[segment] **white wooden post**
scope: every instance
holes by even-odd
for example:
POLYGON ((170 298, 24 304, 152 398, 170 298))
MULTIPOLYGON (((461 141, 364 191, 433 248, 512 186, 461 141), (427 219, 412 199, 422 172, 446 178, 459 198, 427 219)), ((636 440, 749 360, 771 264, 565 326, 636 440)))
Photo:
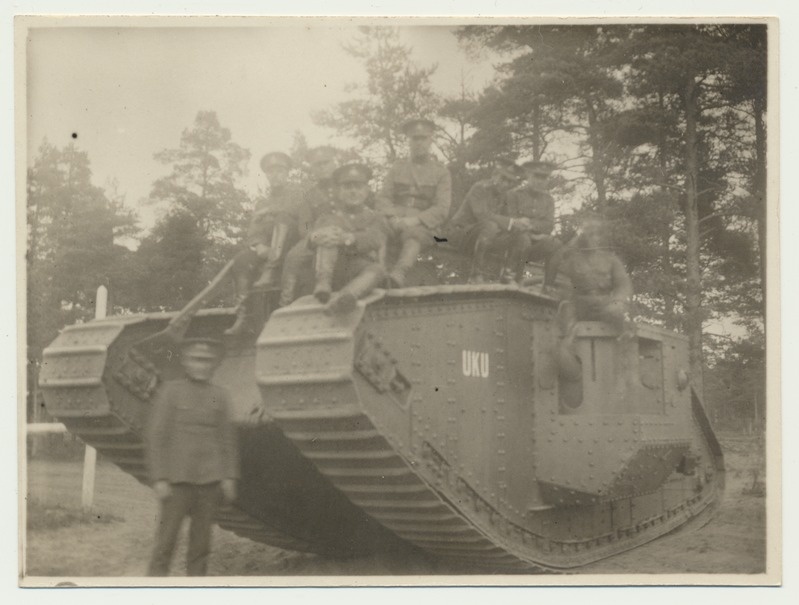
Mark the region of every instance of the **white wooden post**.
MULTIPOLYGON (((97 454, 96 449, 91 446, 85 445, 82 491, 82 506, 85 511, 89 511, 93 505, 97 454)), ((100 285, 97 290, 95 301, 95 319, 102 319, 106 317, 107 313, 108 291, 104 285, 100 285)))

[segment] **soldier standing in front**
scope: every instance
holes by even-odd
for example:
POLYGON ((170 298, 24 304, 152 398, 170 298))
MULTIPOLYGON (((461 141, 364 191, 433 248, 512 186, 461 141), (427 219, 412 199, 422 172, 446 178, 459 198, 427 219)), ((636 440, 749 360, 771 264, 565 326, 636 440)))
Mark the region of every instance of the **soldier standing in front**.
POLYGON ((435 159, 431 153, 435 124, 429 120, 415 119, 405 123, 401 131, 408 137, 409 157, 397 160, 389 170, 384 180, 382 189, 377 199, 376 210, 388 218, 390 229, 401 245, 397 260, 388 276, 393 286, 400 287, 405 285, 408 271, 415 265, 419 252, 434 244, 436 235, 441 236, 439 229, 448 217, 451 201, 451 177, 447 168, 435 159))
POLYGON ((187 576, 206 575, 209 556, 212 522, 221 497, 231 503, 235 498, 239 470, 237 438, 230 414, 229 397, 225 389, 211 383, 211 378, 223 355, 222 343, 214 340, 197 338, 184 341, 181 352, 181 363, 185 372, 184 379, 165 383, 153 403, 147 435, 148 456, 153 486, 161 504, 155 545, 148 570, 150 576, 168 576, 172 556, 182 521, 187 515, 191 519, 187 560, 187 576))

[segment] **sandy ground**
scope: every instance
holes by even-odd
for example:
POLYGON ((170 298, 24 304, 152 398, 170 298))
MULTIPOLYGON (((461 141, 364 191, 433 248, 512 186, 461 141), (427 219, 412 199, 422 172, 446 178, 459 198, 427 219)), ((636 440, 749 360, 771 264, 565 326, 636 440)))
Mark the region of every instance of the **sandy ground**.
MULTIPOLYGON (((63 527, 27 530, 25 538, 25 576, 116 576, 131 577, 143 575, 148 561, 157 514, 156 502, 150 490, 112 465, 99 461, 97 474, 93 520, 75 522, 63 527)), ((584 568, 582 573, 718 573, 751 574, 765 571, 765 498, 744 493, 752 483, 752 471, 763 464, 755 443, 749 439, 729 437, 723 440, 728 471, 725 498, 715 517, 704 527, 674 533, 634 550, 584 568)), ((277 576, 382 575, 448 573, 439 569, 431 569, 427 562, 371 558, 348 561, 332 561, 316 556, 285 551, 249 541, 216 528, 209 574, 219 576, 277 576)), ((46 506, 80 509, 81 463, 32 460, 28 468, 28 498, 46 506)), ((185 542, 179 544, 172 573, 179 576, 183 569, 185 542)))

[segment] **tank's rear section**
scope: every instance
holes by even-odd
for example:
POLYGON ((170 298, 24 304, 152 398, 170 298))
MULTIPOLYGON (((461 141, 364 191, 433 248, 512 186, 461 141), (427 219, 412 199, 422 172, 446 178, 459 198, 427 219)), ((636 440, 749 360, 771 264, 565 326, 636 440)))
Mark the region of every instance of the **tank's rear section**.
MULTIPOLYGON (((368 554, 398 540, 361 511, 334 488, 261 411, 260 396, 254 378, 255 354, 253 343, 244 343, 241 348, 231 348, 213 380, 229 389, 234 403, 234 416, 239 428, 242 470, 238 501, 218 515, 219 525, 251 539, 289 549, 343 557, 368 554)), ((165 328, 172 314, 114 317, 65 328, 55 341, 45 350, 40 382, 48 412, 66 425, 69 431, 97 449, 102 459, 109 460, 144 483, 148 483, 143 436, 153 397, 164 382, 181 377, 177 348, 166 342, 144 340, 165 328)), ((188 334, 219 337, 234 319, 228 311, 203 312, 193 319, 188 334)))
POLYGON ((502 570, 543 568, 564 569, 586 564, 649 541, 710 510, 722 492, 723 470, 720 453, 701 406, 688 385, 686 343, 679 336, 641 327, 632 339, 620 339, 602 324, 581 324, 575 343, 574 367, 565 372, 555 322, 556 302, 509 286, 455 287, 409 289, 374 296, 345 317, 327 317, 316 304, 297 303, 274 314, 258 341, 257 377, 266 408, 306 458, 353 503, 391 532, 441 558, 502 570))

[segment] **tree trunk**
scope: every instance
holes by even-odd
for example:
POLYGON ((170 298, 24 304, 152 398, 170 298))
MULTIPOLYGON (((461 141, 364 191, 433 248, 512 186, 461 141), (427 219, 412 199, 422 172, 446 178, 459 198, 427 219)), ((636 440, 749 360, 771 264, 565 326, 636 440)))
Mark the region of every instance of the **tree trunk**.
POLYGON ((763 99, 756 97, 753 102, 755 125, 755 140, 756 162, 754 182, 754 195, 757 206, 757 229, 761 284, 763 299, 763 313, 765 318, 767 287, 767 243, 766 239, 767 211, 767 170, 766 165, 767 143, 764 119, 765 108, 763 99))
POLYGON ((540 104, 534 101, 532 111, 532 116, 533 134, 532 138, 533 148, 533 160, 540 161, 542 152, 540 142, 542 138, 541 136, 540 111, 540 104))
POLYGON ((689 342, 690 367, 693 385, 701 395, 703 390, 702 324, 701 291, 700 237, 697 197, 697 185, 699 164, 698 155, 698 138, 697 127, 699 115, 698 96, 698 86, 691 77, 686 83, 682 95, 684 105, 686 125, 684 138, 685 148, 685 186, 686 200, 685 204, 686 226, 686 291, 685 302, 686 320, 689 342))
MULTIPOLYGON (((668 140, 665 125, 661 122, 658 129, 658 136, 660 179, 660 189, 663 200, 668 200, 669 205, 673 207, 672 195, 668 187, 668 140)), ((671 251, 671 240, 673 227, 671 219, 663 228, 661 239, 662 252, 661 259, 661 269, 665 277, 674 273, 671 251)), ((674 291, 667 291, 662 293, 663 305, 663 315, 664 325, 671 330, 676 328, 675 306, 674 291)), ((658 93, 658 102, 661 115, 665 115, 665 100, 663 94, 658 93)))
POLYGON ((603 156, 599 139, 596 133, 597 116, 596 111, 590 99, 584 99, 586 104, 589 124, 588 135, 589 144, 592 150, 591 175, 594 181, 597 193, 597 212, 604 213, 607 206, 607 194, 605 181, 603 156))

